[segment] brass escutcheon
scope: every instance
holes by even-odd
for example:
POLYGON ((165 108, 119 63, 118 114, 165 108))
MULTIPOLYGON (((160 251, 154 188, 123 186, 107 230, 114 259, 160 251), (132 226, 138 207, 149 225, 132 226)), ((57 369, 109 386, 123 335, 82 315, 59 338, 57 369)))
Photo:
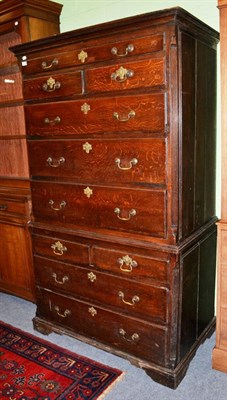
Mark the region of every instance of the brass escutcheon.
POLYGON ((96 314, 97 316, 97 311, 94 307, 90 307, 89 306, 88 311, 92 316, 93 318, 96 314))
POLYGON ((87 142, 83 144, 83 149, 88 155, 89 153, 92 149, 92 145, 89 143, 87 142))
POLYGON ((85 102, 81 107, 81 111, 86 115, 87 115, 91 108, 90 105, 85 102))
POLYGON ((93 192, 94 191, 90 188, 88 187, 84 189, 84 194, 88 197, 86 198, 90 198, 92 196, 93 192))
POLYGON ((84 51, 84 50, 80 50, 82 51, 78 54, 78 58, 80 62, 81 60, 81 64, 82 62, 83 64, 88 56, 87 52, 84 51))
POLYGON ((87 275, 89 280, 92 282, 93 282, 97 279, 96 275, 92 272, 89 272, 87 275))

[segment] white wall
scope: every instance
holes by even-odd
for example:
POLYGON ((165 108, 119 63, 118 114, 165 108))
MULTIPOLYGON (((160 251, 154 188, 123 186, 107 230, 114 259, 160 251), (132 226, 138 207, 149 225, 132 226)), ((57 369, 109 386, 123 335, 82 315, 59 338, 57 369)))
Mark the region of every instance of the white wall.
MULTIPOLYGON (((185 9, 215 29, 219 31, 219 12, 217 8, 217 0, 143 0, 53 0, 64 5, 61 16, 61 32, 77 29, 82 27, 89 26, 113 20, 167 8, 179 6, 185 9)), ((218 91, 217 106, 218 110, 217 121, 217 196, 216 200, 217 208, 217 215, 220 216, 220 189, 221 185, 220 168, 220 135, 220 97, 219 72, 218 74, 218 91)), ((219 71, 219 51, 218 53, 218 73, 219 71)))
POLYGON ((147 0, 56 0, 63 5, 63 9, 61 19, 61 32, 71 30, 108 21, 139 14, 177 6, 184 8, 214 28, 218 30, 219 26, 217 3, 217 0, 147 0))

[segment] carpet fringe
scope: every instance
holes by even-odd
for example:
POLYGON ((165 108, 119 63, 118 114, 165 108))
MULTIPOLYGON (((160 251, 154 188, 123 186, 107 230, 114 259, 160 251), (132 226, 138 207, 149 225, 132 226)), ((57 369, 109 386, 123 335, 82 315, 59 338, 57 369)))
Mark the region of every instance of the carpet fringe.
POLYGON ((126 374, 125 370, 117 379, 116 377, 116 380, 104 390, 104 392, 96 399, 99 400, 104 400, 104 399, 109 392, 113 389, 113 387, 121 381, 122 381, 124 377, 126 374))

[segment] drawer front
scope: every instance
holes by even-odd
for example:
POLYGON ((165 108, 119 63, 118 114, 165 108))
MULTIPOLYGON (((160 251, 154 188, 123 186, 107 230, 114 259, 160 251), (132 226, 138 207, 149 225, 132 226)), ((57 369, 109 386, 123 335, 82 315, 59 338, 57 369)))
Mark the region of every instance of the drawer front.
POLYGON ((128 251, 124 252, 120 250, 110 249, 94 246, 91 251, 92 265, 96 268, 113 273, 119 274, 123 277, 130 279, 139 279, 139 281, 144 281, 148 282, 154 280, 162 282, 168 282, 169 278, 169 259, 164 260, 143 256, 134 252, 132 253, 128 251))
POLYGON ((90 301, 95 301, 106 306, 117 308, 119 312, 124 312, 139 317, 144 316, 144 318, 163 323, 167 322, 168 312, 167 314, 168 292, 167 288, 146 285, 141 283, 130 281, 111 275, 102 273, 91 268, 82 268, 48 260, 43 258, 36 257, 35 263, 36 273, 36 283, 40 286, 55 290, 64 292, 66 295, 70 295, 90 301))
POLYGON ((47 257, 57 261, 63 262, 67 262, 79 265, 89 265, 89 247, 85 245, 75 242, 64 240, 57 237, 52 237, 44 236, 33 234, 32 238, 33 240, 33 249, 34 255, 38 255, 47 257))
POLYGON ((132 182, 142 182, 165 184, 165 173, 166 155, 165 140, 157 138, 145 139, 141 138, 140 140, 136 139, 124 140, 98 140, 90 139, 86 140, 50 141, 29 141, 28 146, 30 157, 30 172, 33 177, 49 177, 55 179, 62 179, 70 181, 83 182, 123 183, 132 182))
POLYGON ((0 88, 1 86, 0 95, 0 102, 4 102, 14 100, 21 100, 22 98, 22 78, 20 72, 4 75, 0 75, 0 88))
POLYGON ((89 227, 109 229, 153 235, 159 237, 164 237, 165 233, 166 195, 164 190, 147 190, 123 189, 100 186, 94 186, 62 184, 43 182, 32 182, 33 215, 36 221, 52 221, 69 224, 74 224, 89 227))
POLYGON ((27 210, 26 203, 8 199, 3 197, 0 197, 0 216, 6 214, 10 213, 15 214, 19 214, 23 216, 27 214, 27 210))
MULTIPOLYGON (((56 53, 55 49, 52 55, 48 54, 40 58, 41 57, 32 58, 23 63, 23 72, 26 74, 33 74, 48 70, 53 71, 70 66, 83 65, 103 61, 122 59, 126 59, 136 55, 157 52, 163 50, 164 42, 163 34, 155 34, 148 36, 118 41, 112 41, 109 43, 97 46, 92 46, 85 42, 84 48, 79 45, 75 45, 63 46, 60 53, 56 53)), ((44 55, 45 51, 43 51, 44 55)))
POLYGON ((165 365, 165 351, 167 343, 167 329, 161 326, 149 324, 120 314, 103 309, 93 304, 74 300, 58 294, 42 290, 39 290, 37 294, 38 300, 37 316, 41 317, 58 325, 69 329, 77 333, 112 346, 118 350, 123 351, 137 357, 140 357, 146 360, 153 361, 160 365, 165 365))
POLYGON ((63 74, 58 74, 51 76, 50 75, 32 79, 24 80, 24 96, 25 100, 39 99, 43 100, 47 98, 56 98, 66 96, 70 96, 79 95, 83 94, 83 89, 82 72, 79 70, 73 73, 63 74))
POLYGON ((141 132, 148 133, 163 133, 165 130, 165 95, 159 93, 155 94, 148 94, 133 96, 125 96, 110 98, 105 98, 80 100, 25 106, 25 113, 27 125, 27 135, 32 136, 51 136, 49 137, 63 136, 100 134, 121 133, 135 132, 141 134, 141 132))
POLYGON ((164 58, 159 59, 152 59, 139 61, 130 63, 125 61, 123 64, 117 64, 105 67, 101 67, 87 70, 85 73, 86 87, 88 92, 100 92, 124 90, 159 86, 165 86, 165 67, 164 58))

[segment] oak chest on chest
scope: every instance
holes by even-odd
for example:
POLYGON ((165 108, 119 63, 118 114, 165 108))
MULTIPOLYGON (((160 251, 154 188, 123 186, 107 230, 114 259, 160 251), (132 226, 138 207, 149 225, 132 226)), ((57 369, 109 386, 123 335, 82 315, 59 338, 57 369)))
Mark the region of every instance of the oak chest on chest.
POLYGON ((216 49, 218 33, 180 8, 174 8, 65 33, 14 48, 23 72, 26 122, 32 193, 33 217, 33 245, 37 293, 37 314, 34 320, 34 327, 44 333, 64 332, 126 358, 144 369, 156 381, 175 388, 184 375, 190 361, 199 345, 214 329, 214 297, 216 240, 215 215, 215 155, 216 49))

